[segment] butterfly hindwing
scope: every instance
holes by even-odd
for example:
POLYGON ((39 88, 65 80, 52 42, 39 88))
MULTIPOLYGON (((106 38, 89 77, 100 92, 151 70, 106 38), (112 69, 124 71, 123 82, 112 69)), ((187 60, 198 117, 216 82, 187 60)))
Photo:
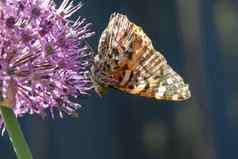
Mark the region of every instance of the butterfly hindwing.
POLYGON ((158 99, 179 101, 188 99, 191 95, 187 84, 185 84, 182 78, 168 65, 166 60, 162 54, 154 49, 150 39, 143 31, 140 27, 129 21, 127 17, 123 15, 114 13, 111 17, 108 25, 102 34, 99 42, 98 53, 95 57, 94 61, 94 65, 91 69, 93 78, 98 87, 113 87, 125 92, 158 99))

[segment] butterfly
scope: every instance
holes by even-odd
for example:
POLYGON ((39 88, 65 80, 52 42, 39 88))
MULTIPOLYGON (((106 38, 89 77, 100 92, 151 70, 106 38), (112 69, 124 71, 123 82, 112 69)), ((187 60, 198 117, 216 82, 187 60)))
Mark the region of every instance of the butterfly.
POLYGON ((109 23, 103 32, 99 40, 98 51, 93 60, 93 64, 91 68, 91 78, 94 84, 95 90, 100 94, 104 94, 107 89, 111 87, 128 93, 162 100, 181 101, 186 100, 191 97, 191 95, 188 84, 185 84, 181 76, 174 71, 168 64, 164 56, 159 51, 155 50, 149 37, 144 33, 143 29, 132 22, 124 15, 117 13, 113 13, 110 17, 109 23))

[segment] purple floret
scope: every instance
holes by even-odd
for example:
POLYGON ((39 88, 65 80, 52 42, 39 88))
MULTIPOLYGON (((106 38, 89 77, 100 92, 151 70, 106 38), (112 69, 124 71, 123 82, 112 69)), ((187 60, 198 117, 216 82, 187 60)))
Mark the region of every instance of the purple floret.
POLYGON ((76 97, 82 94, 86 94, 90 88, 90 81, 85 74, 89 64, 87 57, 91 54, 89 47, 85 43, 85 39, 92 36, 93 33, 89 29, 90 24, 85 24, 85 19, 78 18, 78 20, 74 22, 68 19, 72 14, 76 12, 81 8, 81 4, 73 5, 73 1, 68 0, 64 0, 58 9, 52 0, 1 0, 0 3, 0 93, 4 100, 14 111, 17 116, 21 116, 26 113, 34 114, 32 113, 42 114, 46 108, 58 108, 61 115, 63 111, 71 116, 80 106, 79 104, 69 100, 69 96, 76 97))

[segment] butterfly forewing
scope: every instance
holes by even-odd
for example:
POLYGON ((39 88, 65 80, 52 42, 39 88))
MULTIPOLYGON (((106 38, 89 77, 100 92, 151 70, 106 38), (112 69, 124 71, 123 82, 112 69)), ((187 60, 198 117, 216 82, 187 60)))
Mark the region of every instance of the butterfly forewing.
POLYGON ((108 25, 102 34, 99 42, 98 53, 95 57, 93 67, 91 68, 93 80, 97 88, 102 87, 113 87, 129 93, 164 100, 170 100, 179 101, 188 99, 191 95, 187 84, 185 84, 182 78, 168 65, 166 60, 162 54, 154 49, 150 39, 143 31, 140 27, 129 21, 125 15, 115 13, 112 14, 108 25))

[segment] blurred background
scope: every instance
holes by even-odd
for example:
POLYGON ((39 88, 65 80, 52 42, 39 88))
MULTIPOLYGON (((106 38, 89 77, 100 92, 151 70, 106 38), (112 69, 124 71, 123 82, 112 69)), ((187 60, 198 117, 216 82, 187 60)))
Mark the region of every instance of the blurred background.
MULTIPOLYGON (((80 15, 87 18, 89 22, 94 23, 92 29, 96 31, 97 35, 89 40, 95 51, 101 33, 106 26, 111 13, 116 12, 127 14, 130 20, 141 26, 152 40, 155 48, 163 52, 169 63, 191 86, 192 98, 185 102, 165 102, 127 94, 112 89, 102 98, 95 96, 84 98, 80 101, 83 106, 79 118, 66 117, 62 120, 48 118, 44 120, 37 116, 26 116, 21 119, 21 124, 36 159, 176 159, 238 159, 238 83, 237 64, 238 50, 238 0, 232 0, 105 0, 83 0, 84 6, 79 12, 80 15)), ((7 135, 0 138, 0 158, 7 159, 17 158, 12 150, 7 135)))

